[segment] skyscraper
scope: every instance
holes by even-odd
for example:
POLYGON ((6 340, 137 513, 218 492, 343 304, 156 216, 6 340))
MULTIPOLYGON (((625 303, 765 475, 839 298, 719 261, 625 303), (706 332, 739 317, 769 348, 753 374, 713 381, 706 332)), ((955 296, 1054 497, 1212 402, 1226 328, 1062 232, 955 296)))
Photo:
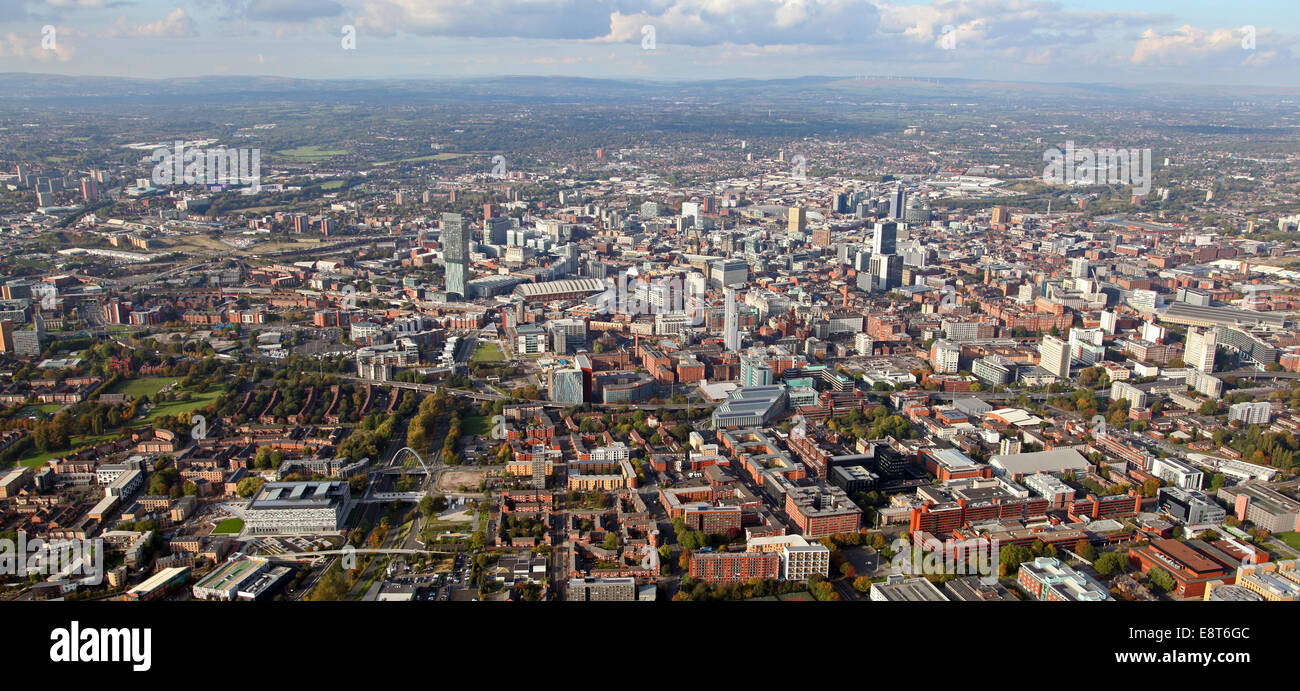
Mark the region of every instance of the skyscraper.
POLYGON ((789 208, 788 233, 803 233, 807 225, 807 213, 805 208, 801 206, 793 206, 789 208))
POLYGON ((1069 379, 1070 357, 1068 344, 1060 338, 1050 335, 1045 335, 1039 347, 1040 355, 1040 366, 1060 378, 1069 379))
POLYGON ((464 298, 467 294, 469 251, 469 239, 462 215, 454 213, 444 213, 442 219, 442 232, 441 241, 443 249, 445 268, 446 292, 464 298))
POLYGON ((83 178, 81 181, 81 190, 84 202, 96 202, 99 198, 99 192, 98 183, 92 178, 83 178))
POLYGON ((898 183, 890 198, 889 218, 897 220, 904 218, 905 210, 905 201, 906 195, 901 183, 898 183))
POLYGON ((1204 373, 1212 373, 1214 369, 1214 364, 1217 342, 1217 336, 1215 330, 1192 327, 1187 330, 1185 353, 1184 360, 1187 366, 1192 367, 1204 373))
POLYGON ((877 255, 884 254, 895 254, 897 247, 897 239, 898 223, 894 222, 876 222, 874 228, 872 253, 877 255))
POLYGON ((893 254, 872 254, 869 264, 870 273, 873 279, 873 288, 886 291, 902 286, 902 261, 900 256, 893 254))
POLYGON ((739 352, 741 345, 738 320, 738 309, 735 297, 735 290, 729 287, 725 291, 724 339, 726 350, 733 352, 739 352))

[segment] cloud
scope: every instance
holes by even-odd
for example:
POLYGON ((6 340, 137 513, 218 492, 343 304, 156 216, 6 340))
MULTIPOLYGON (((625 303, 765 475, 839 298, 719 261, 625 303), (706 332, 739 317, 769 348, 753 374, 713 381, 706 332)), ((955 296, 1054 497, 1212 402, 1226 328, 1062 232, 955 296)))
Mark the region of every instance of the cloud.
POLYGON ((194 0, 193 4, 206 10, 211 8, 219 19, 227 21, 244 20, 259 22, 282 22, 291 23, 338 16, 344 12, 344 7, 338 0, 194 0))
POLYGON ((358 0, 353 2, 358 30, 375 35, 388 36, 403 33, 425 36, 450 36, 476 38, 527 38, 590 39, 606 35, 610 28, 611 4, 598 0, 527 0, 523 2, 503 0, 358 0))
POLYGON ((54 61, 67 62, 75 55, 75 51, 66 39, 66 35, 56 28, 49 42, 44 32, 22 35, 11 31, 0 40, 0 58, 12 57, 23 61, 32 60, 40 62, 49 62, 54 61))
POLYGON ((1214 29, 1210 30, 1185 25, 1169 32, 1161 33, 1151 29, 1144 31, 1136 42, 1130 61, 1137 65, 1153 64, 1171 66, 1183 66, 1216 62, 1259 66, 1282 60, 1285 56, 1277 49, 1285 48, 1289 55, 1295 43, 1294 37, 1284 37, 1267 28, 1244 27, 1214 29))
POLYGON ((143 38, 186 38, 198 35, 193 22, 184 9, 178 7, 158 21, 144 24, 135 24, 131 22, 124 16, 119 16, 110 29, 102 33, 102 36, 112 38, 126 37, 143 38))

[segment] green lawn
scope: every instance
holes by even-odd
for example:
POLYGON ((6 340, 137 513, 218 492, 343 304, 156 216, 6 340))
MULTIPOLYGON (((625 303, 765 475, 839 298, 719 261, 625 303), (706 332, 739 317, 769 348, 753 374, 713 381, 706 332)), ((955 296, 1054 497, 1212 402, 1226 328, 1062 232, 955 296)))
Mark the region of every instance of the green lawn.
POLYGON ((215 528, 212 534, 238 534, 244 528, 244 523, 242 519, 236 518, 231 518, 221 521, 215 528))
POLYGON ((181 381, 176 377, 148 377, 144 378, 122 381, 114 385, 108 393, 124 393, 129 395, 133 398, 139 398, 143 396, 153 397, 160 390, 171 383, 181 381))
POLYGON ((462 418, 461 430, 463 435, 484 435, 490 432, 492 425, 490 417, 481 415, 469 415, 462 418))
POLYGON ((434 161, 441 161, 454 160, 469 155, 460 153, 441 153, 435 154, 404 158, 392 161, 387 161, 372 163, 374 167, 390 165, 394 163, 410 163, 434 161))
POLYGON ((506 360, 500 347, 494 343, 486 342, 479 342, 470 360, 472 362, 494 362, 506 360))
POLYGON ((146 417, 149 422, 164 416, 173 416, 203 408, 217 399, 222 393, 222 389, 211 389, 203 393, 193 393, 191 399, 187 401, 170 401, 161 403, 155 406, 146 417))
POLYGON ((292 149, 276 151, 276 155, 301 161, 320 162, 334 157, 348 154, 349 152, 345 150, 329 150, 317 145, 299 147, 292 149))
POLYGON ((18 461, 21 465, 30 468, 37 468, 52 459, 61 457, 69 454, 73 451, 82 447, 96 445, 116 438, 118 434, 106 434, 101 436, 72 437, 69 449, 40 453, 32 452, 18 461))
POLYGON ((1285 533, 1276 533, 1274 536, 1286 544, 1294 549, 1300 550, 1300 532, 1287 532, 1285 533))

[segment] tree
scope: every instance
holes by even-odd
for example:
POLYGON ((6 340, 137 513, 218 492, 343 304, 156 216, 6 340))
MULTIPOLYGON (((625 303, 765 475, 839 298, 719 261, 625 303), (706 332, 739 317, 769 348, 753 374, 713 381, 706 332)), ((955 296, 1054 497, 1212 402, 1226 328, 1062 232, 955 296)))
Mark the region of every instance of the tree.
POLYGON ((1107 552, 1099 556, 1094 562, 1094 568, 1102 577, 1107 577, 1115 573, 1122 573, 1127 570, 1127 561, 1124 556, 1116 552, 1107 552))
POLYGON ((603 548, 610 551, 617 550, 619 546, 619 540, 617 534, 611 532, 607 532, 602 545, 603 548))
POLYGON ((259 477, 247 477, 240 480, 237 484, 236 489, 239 496, 246 498, 252 497, 265 484, 265 480, 259 477))
POLYGON ((1097 557, 1097 552, 1089 540, 1080 538, 1076 543, 1073 551, 1085 560, 1092 562, 1096 561, 1097 557))
POLYGON ((1151 583, 1164 592, 1170 592, 1176 588, 1176 582, 1170 573, 1166 570, 1158 566, 1154 566, 1148 571, 1147 576, 1151 583))
POLYGON ((861 593, 867 593, 871 589, 872 582, 869 576, 859 576, 853 580, 853 586, 855 590, 861 593))

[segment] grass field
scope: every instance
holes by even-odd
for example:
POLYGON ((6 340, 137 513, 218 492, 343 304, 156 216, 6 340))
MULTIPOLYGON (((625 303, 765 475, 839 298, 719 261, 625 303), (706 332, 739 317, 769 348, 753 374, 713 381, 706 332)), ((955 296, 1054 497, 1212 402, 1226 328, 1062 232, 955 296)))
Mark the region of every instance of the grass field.
POLYGON ((35 468, 40 466, 52 459, 61 457, 69 454, 74 450, 86 446, 91 446, 117 438, 117 434, 106 434, 101 436, 71 437, 70 449, 40 453, 32 453, 19 460, 20 465, 30 468, 35 468))
POLYGON ((152 397, 169 384, 181 381, 175 377, 147 377, 138 379, 119 382, 107 393, 124 393, 129 395, 133 398, 139 398, 143 396, 152 397))
POLYGON ((470 415, 462 418, 461 430, 463 435, 484 435, 489 433, 492 425, 490 417, 481 415, 470 415))
POLYGON ((163 416, 174 416, 193 411, 205 407, 217 399, 222 393, 222 389, 211 389, 203 393, 194 393, 189 401, 171 401, 162 403, 152 408, 145 419, 151 421, 163 416))
POLYGON ((500 347, 494 343, 486 342, 479 342, 473 354, 470 359, 471 362, 493 362, 504 361, 505 357, 500 347))
POLYGON ((1286 544, 1294 549, 1300 550, 1300 532, 1287 532, 1285 533, 1277 533, 1274 536, 1286 544))
POLYGON ((414 157, 410 157, 392 161, 388 161, 373 163, 372 166, 381 166, 390 165, 394 163, 410 163, 434 161, 441 161, 454 160, 465 156, 468 154, 450 153, 441 153, 414 157))
POLYGON ((345 185, 345 181, 341 180, 331 180, 321 185, 321 190, 333 190, 341 188, 345 185))
POLYGON ((231 518, 221 521, 214 529, 213 534, 236 534, 243 530, 244 524, 244 520, 237 518, 231 518))
POLYGON ((348 154, 349 152, 345 150, 328 150, 316 145, 299 147, 292 149, 276 151, 276 155, 301 161, 320 162, 334 157, 348 154))

